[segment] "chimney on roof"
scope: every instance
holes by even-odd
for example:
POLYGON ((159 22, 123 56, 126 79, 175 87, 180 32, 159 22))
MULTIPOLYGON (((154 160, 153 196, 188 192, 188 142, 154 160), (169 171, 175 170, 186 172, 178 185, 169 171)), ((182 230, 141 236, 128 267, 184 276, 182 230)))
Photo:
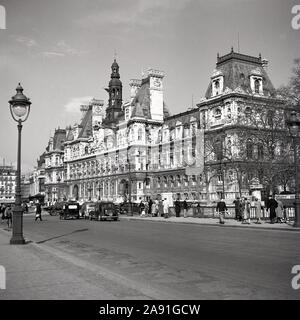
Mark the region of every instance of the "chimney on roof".
POLYGON ((268 64, 270 62, 266 59, 262 59, 262 66, 267 72, 268 68, 268 64))

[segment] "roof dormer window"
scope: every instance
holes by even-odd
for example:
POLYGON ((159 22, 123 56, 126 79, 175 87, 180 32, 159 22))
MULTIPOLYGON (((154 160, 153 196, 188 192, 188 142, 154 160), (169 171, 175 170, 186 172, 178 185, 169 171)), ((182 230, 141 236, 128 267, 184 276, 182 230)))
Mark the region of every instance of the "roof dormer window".
POLYGON ((219 76, 215 78, 213 78, 212 83, 212 95, 213 97, 218 95, 222 94, 223 90, 223 76, 219 76))

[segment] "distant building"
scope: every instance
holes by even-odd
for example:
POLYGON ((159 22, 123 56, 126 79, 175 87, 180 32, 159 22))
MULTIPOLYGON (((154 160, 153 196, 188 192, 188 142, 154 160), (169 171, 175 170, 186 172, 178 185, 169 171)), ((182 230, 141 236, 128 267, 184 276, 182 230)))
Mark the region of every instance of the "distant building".
POLYGON ((1 167, 0 165, 0 203, 13 202, 15 201, 15 197, 16 179, 16 171, 12 165, 10 166, 6 165, 2 165, 1 167))
POLYGON ((45 192, 45 200, 51 202, 51 203, 64 200, 67 196, 65 192, 65 188, 64 155, 64 143, 66 139, 66 129, 56 129, 53 137, 49 141, 46 151, 43 155, 43 166, 41 166, 38 173, 39 183, 39 188, 41 188, 45 191, 39 191, 41 192, 45 192))

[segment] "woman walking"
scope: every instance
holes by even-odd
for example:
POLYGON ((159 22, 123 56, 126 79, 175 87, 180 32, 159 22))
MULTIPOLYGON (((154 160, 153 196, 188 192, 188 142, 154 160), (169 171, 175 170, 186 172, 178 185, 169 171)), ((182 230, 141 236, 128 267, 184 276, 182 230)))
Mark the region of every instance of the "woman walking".
POLYGON ((277 219, 276 220, 277 223, 283 223, 283 215, 284 209, 282 201, 277 198, 276 199, 278 205, 276 209, 275 210, 277 219))
POLYGON ((256 197, 254 202, 255 210, 255 215, 257 220, 256 222, 257 224, 261 224, 261 201, 257 198, 256 197))

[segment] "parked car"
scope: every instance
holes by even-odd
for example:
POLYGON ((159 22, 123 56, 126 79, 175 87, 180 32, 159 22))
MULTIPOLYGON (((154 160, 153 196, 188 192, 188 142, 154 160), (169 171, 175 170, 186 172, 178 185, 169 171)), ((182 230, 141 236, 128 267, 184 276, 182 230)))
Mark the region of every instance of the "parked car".
POLYGON ((75 201, 69 201, 64 203, 63 208, 60 212, 60 219, 64 219, 72 218, 79 219, 79 215, 80 207, 79 203, 75 201))
POLYGON ((95 202, 89 201, 88 202, 84 202, 81 207, 80 212, 80 217, 84 218, 85 219, 89 219, 89 215, 90 211, 94 211, 95 209, 95 202))
POLYGON ((113 202, 109 201, 100 201, 95 203, 95 208, 94 210, 89 212, 89 219, 91 220, 95 219, 100 221, 105 220, 112 220, 117 221, 119 218, 118 209, 116 205, 113 202))
POLYGON ((66 202, 56 202, 56 203, 51 206, 50 206, 48 211, 51 216, 55 216, 60 215, 60 214, 63 210, 63 206, 64 206, 66 202))

